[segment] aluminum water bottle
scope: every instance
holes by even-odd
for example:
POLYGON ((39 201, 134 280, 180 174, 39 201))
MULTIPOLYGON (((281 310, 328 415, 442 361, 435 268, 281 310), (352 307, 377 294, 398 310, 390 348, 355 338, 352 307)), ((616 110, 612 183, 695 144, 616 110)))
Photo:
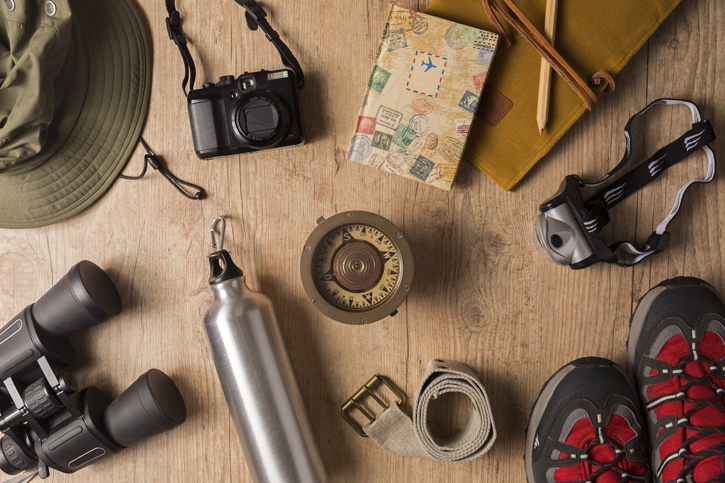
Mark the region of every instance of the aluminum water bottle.
POLYGON ((212 252, 209 258, 211 269, 209 283, 215 299, 204 316, 204 325, 213 355, 216 368, 250 472, 257 483, 323 483, 327 477, 283 342, 271 301, 268 297, 252 290, 246 285, 243 273, 233 262, 228 252, 223 249, 224 219, 218 216, 211 226, 212 252), (214 228, 218 220, 222 226, 218 251, 214 239, 214 228))

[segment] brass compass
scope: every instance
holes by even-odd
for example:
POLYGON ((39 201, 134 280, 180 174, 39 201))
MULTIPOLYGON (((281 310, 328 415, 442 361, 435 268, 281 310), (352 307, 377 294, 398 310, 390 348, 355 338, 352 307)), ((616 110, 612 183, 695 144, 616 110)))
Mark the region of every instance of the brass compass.
POLYGON ((335 215, 327 220, 320 218, 317 227, 312 233, 305 244, 301 259, 301 277, 307 295, 319 310, 332 319, 349 324, 367 324, 395 314, 411 288, 414 272, 411 250, 401 231, 385 218, 369 212, 353 211, 335 215))

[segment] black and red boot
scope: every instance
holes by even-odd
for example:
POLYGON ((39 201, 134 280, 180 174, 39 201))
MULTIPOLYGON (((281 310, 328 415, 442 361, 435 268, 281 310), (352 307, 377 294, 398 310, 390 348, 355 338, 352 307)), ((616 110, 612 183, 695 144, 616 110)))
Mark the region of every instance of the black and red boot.
POLYGON ((649 291, 640 301, 631 319, 628 347, 628 370, 636 385, 646 416, 649 440, 652 451, 651 465, 656 483, 704 483, 725 482, 723 471, 725 454, 725 342, 725 302, 713 287, 699 279, 681 277, 665 281, 649 291))
POLYGON ((544 386, 532 410, 525 441, 525 463, 528 483, 606 483, 651 482, 648 454, 635 388, 623 368, 608 359, 589 357, 573 361, 556 372, 544 386))

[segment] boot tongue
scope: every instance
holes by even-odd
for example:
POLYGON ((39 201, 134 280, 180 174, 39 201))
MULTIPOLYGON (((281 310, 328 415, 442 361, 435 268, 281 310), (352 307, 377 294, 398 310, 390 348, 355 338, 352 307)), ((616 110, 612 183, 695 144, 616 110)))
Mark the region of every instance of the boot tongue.
MULTIPOLYGON (((704 483, 723 473, 722 455, 714 455, 703 460, 695 465, 692 475, 694 483, 704 483)), ((725 412, 715 407, 707 406, 695 412, 690 418, 690 424, 697 427, 710 427, 725 426, 725 412)), ((717 434, 704 437, 689 445, 687 449, 689 453, 694 454, 720 444, 725 441, 725 436, 717 434)), ((706 400, 713 397, 716 393, 705 385, 695 385, 686 391, 687 398, 706 400)), ((689 375, 702 378, 710 373, 708 365, 702 361, 693 361, 686 364, 684 371, 689 375)), ((685 436, 686 440, 699 432, 688 429, 685 436)), ((684 408, 685 412, 694 408, 694 404, 686 403, 684 408)), ((719 404, 722 405, 722 400, 718 400, 719 404)))

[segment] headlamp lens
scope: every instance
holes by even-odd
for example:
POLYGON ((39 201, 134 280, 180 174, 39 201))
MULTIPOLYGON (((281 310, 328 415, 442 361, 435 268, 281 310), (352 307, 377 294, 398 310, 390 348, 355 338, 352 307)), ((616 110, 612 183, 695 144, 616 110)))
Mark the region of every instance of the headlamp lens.
POLYGON ((546 220, 544 214, 538 215, 534 225, 532 236, 536 248, 540 255, 546 260, 553 263, 560 264, 553 256, 550 252, 548 245, 545 240, 544 235, 541 231, 541 228, 546 226, 546 220))

